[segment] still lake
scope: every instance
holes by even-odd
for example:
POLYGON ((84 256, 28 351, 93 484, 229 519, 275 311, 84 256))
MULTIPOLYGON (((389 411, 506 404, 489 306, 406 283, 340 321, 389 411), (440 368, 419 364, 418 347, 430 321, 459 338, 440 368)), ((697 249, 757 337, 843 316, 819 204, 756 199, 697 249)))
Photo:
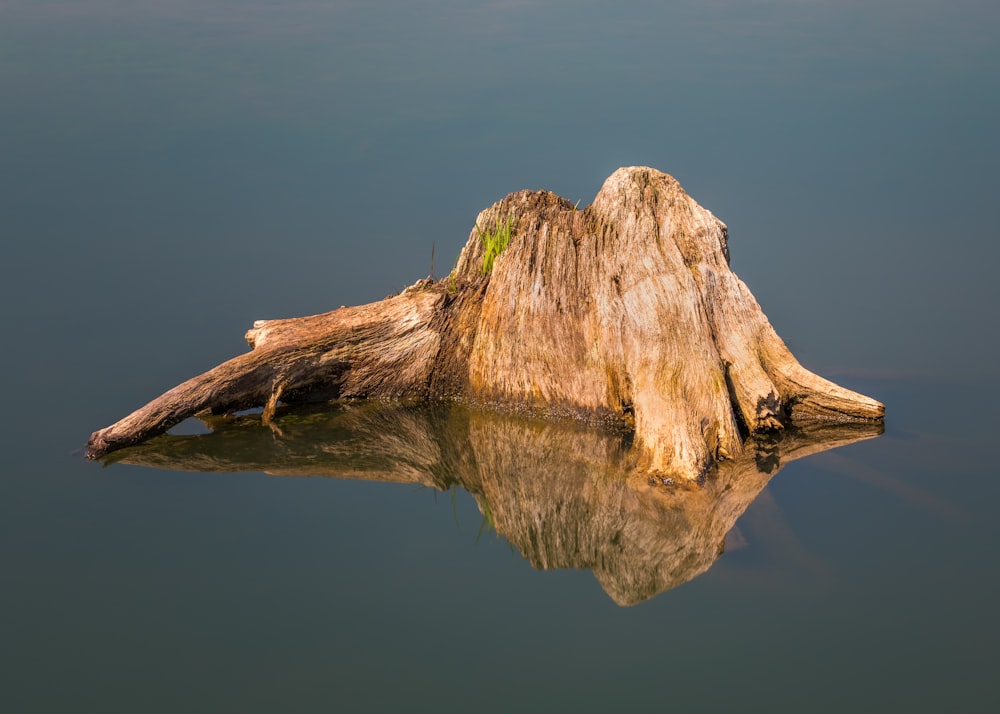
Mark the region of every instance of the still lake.
MULTIPOLYGON (((6 712, 345 711, 633 711, 655 707, 687 711, 994 711, 998 709, 1000 477, 996 463, 1000 232, 996 220, 1000 150, 1000 6, 975 0, 579 2, 422 2, 7 0, 0 6, 0 306, 4 327, 3 475, 0 484, 0 710, 6 712), (776 329, 806 368, 886 403, 885 434, 787 463, 750 503, 710 568, 681 583, 628 597, 576 560, 542 562, 493 530, 473 494, 447 481, 398 483, 263 473, 283 470, 256 431, 245 432, 259 470, 209 474, 118 463, 103 468, 79 455, 89 435, 174 385, 246 349, 242 335, 255 319, 304 315, 380 299, 429 274, 446 275, 480 210, 514 190, 545 188, 585 205, 616 167, 645 164, 667 172, 729 226, 732 269, 748 284, 776 329)), ((335 410, 298 415, 296 450, 364 456, 374 443, 389 460, 395 432, 367 440, 335 410)), ((504 429, 599 445, 572 428, 512 424, 504 429)), ((416 426, 431 433, 482 415, 421 415, 416 426)))

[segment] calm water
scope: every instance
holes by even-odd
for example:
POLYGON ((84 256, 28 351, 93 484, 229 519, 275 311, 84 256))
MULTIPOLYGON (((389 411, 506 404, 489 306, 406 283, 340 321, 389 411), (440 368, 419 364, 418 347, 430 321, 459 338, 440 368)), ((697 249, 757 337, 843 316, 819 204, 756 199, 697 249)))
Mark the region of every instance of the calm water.
POLYGON ((976 0, 629 2, 149 2, 6 0, 0 5, 0 277, 5 395, 0 513, 0 709, 13 712, 331 711, 597 711, 668 707, 683 711, 992 711, 1000 705, 996 677, 1000 476, 995 462, 1000 240, 995 214, 1000 154, 1000 9, 976 0), (478 211, 515 189, 548 188, 585 205, 614 168, 635 163, 666 170, 730 227, 732 267, 750 286, 780 334, 807 367, 887 403, 886 434, 787 464, 751 503, 708 572, 629 607, 620 606, 586 567, 540 570, 486 526, 474 496, 459 488, 244 473, 193 473, 120 463, 104 468, 74 455, 89 435, 173 385, 245 349, 241 335, 254 319, 307 314, 381 298, 430 273, 446 274, 478 211))

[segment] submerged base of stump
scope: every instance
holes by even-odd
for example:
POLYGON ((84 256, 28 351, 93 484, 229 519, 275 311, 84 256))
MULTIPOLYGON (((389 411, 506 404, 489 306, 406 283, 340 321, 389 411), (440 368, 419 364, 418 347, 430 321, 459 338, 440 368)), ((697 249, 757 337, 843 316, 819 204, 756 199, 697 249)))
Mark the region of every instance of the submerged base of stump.
POLYGON ((622 422, 633 430, 636 469, 673 478, 694 479, 720 461, 741 456, 747 436, 813 420, 882 421, 883 404, 836 385, 802 368, 775 332, 747 287, 729 268, 726 225, 692 199, 672 177, 647 167, 621 168, 609 177, 591 205, 582 210, 551 192, 517 191, 481 213, 452 274, 440 281, 424 280, 383 301, 308 317, 256 322, 246 337, 252 350, 177 386, 120 421, 91 435, 87 453, 93 459, 144 441, 199 413, 221 414, 261 406, 268 421, 278 405, 341 399, 455 399, 513 409, 622 422), (491 254, 490 227, 512 224, 510 243, 500 255, 491 254))

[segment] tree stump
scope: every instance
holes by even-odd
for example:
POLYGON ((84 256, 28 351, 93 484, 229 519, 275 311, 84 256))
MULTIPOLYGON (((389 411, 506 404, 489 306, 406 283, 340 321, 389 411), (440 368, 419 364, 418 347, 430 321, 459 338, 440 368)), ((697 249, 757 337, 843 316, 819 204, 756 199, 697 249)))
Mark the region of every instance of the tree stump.
POLYGON ((90 438, 87 454, 92 460, 162 433, 189 416, 261 407, 267 422, 278 405, 337 399, 453 399, 510 410, 626 423, 633 430, 636 470, 671 478, 696 479, 720 461, 742 456, 747 438, 810 420, 883 420, 883 404, 836 385, 802 368, 779 338, 745 284, 730 270, 726 226, 692 199, 672 177, 647 167, 621 168, 608 178, 591 205, 582 210, 549 191, 519 191, 480 213, 452 274, 440 281, 421 280, 398 295, 379 302, 308 317, 256 322, 246 336, 252 350, 180 385, 90 438), (491 227, 512 226, 509 247, 493 256, 491 227))

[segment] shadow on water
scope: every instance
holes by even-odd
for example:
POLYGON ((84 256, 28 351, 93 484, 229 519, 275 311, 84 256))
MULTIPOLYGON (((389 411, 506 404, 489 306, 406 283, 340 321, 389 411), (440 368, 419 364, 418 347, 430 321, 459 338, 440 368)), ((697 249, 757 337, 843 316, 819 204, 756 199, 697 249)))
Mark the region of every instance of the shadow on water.
POLYGON ((726 537, 738 519, 778 471, 791 460, 881 434, 882 424, 824 422, 746 442, 744 456, 721 464, 700 483, 679 483, 637 471, 629 434, 575 422, 532 419, 454 404, 416 405, 360 402, 280 413, 270 426, 262 424, 259 414, 207 419, 211 434, 167 435, 111 455, 104 463, 120 462, 174 470, 213 472, 261 472, 282 476, 321 476, 414 484, 447 490, 457 485, 471 493, 497 533, 505 537, 536 568, 590 569, 613 600, 620 605, 633 605, 686 582, 707 570, 724 551, 726 537))

